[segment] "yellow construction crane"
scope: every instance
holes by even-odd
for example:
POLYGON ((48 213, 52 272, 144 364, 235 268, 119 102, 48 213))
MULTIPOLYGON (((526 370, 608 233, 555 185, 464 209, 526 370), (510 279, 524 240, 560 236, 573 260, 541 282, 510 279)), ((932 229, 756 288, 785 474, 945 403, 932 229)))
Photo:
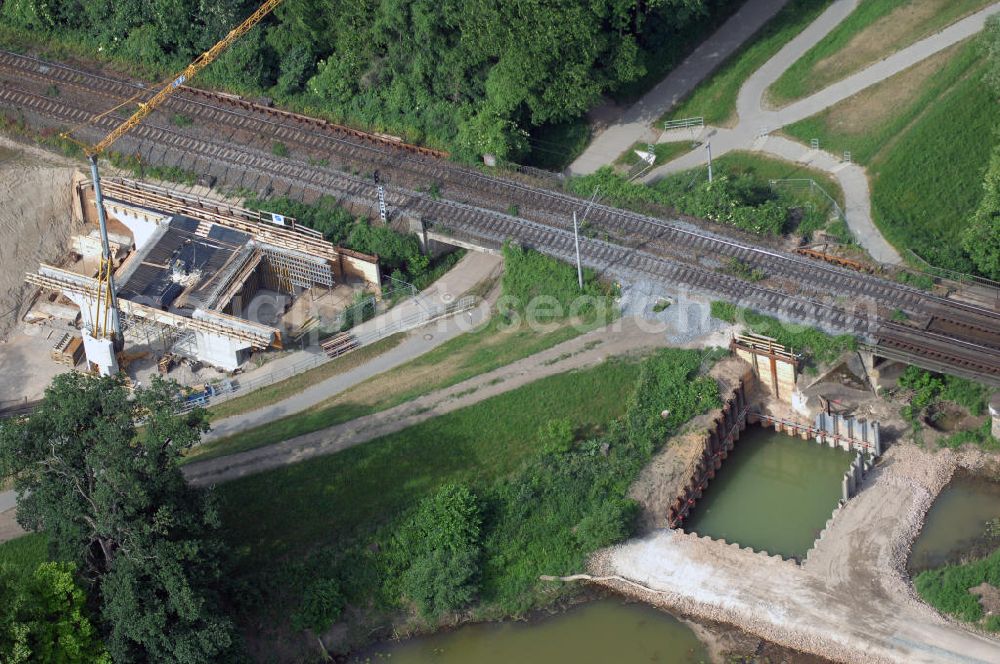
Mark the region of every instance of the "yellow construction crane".
POLYGON ((138 104, 138 110, 95 145, 83 148, 89 160, 93 183, 102 245, 102 259, 98 274, 98 293, 96 299, 93 336, 99 338, 111 338, 116 350, 120 350, 124 341, 117 304, 117 292, 114 284, 113 267, 107 230, 107 223, 100 183, 97 161, 98 155, 140 123, 173 93, 216 59, 229 46, 246 33, 284 0, 266 0, 257 10, 212 47, 197 58, 148 100, 138 104))

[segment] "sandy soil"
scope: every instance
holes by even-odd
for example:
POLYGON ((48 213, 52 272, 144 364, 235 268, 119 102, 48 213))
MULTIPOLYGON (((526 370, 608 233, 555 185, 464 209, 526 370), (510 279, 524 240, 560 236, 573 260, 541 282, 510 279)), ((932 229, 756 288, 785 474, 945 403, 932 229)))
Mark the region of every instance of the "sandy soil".
POLYGON ((74 226, 71 214, 71 180, 76 167, 72 162, 0 139, 0 214, 0 339, 6 339, 27 310, 27 297, 34 289, 23 282, 24 272, 36 270, 40 261, 59 262, 65 257, 70 236, 80 230, 74 226))

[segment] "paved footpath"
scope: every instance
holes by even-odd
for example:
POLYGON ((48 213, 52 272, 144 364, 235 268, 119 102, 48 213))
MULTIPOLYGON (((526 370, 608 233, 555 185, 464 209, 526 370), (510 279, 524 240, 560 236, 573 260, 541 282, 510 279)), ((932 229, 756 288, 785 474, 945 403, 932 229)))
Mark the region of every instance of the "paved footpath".
POLYGON ((653 126, 659 117, 691 92, 700 83, 707 78, 733 53, 781 9, 790 0, 747 0, 740 9, 640 100, 626 110, 616 122, 598 134, 579 157, 568 168, 573 175, 585 175, 611 163, 636 142, 656 142, 659 131, 653 126))
POLYGON ((619 320, 606 327, 585 334, 510 364, 377 413, 260 448, 201 462, 193 462, 183 467, 184 476, 192 485, 203 486, 224 482, 319 456, 332 454, 501 394, 548 376, 599 364, 609 357, 667 345, 668 339, 665 330, 656 323, 629 318, 619 320))
MULTIPOLYGON (((717 157, 734 150, 758 151, 825 170, 836 177, 844 190, 847 222, 858 242, 878 261, 893 264, 902 262, 898 252, 881 236, 871 216, 869 186, 865 170, 858 165, 845 163, 838 157, 821 150, 811 150, 798 143, 771 135, 775 130, 816 114, 848 98, 981 31, 989 17, 1000 12, 1000 3, 996 3, 951 25, 939 32, 913 44, 874 64, 808 97, 776 110, 765 107, 765 93, 768 87, 809 49, 831 31, 852 12, 860 0, 836 0, 824 13, 751 76, 741 88, 737 102, 739 121, 736 127, 706 129, 702 136, 711 143, 713 156, 717 157)), ((643 181, 652 182, 670 173, 706 165, 707 155, 705 149, 697 149, 649 172, 643 181)))
MULTIPOLYGON (((488 303, 470 311, 436 321, 409 332, 405 340, 397 346, 353 369, 333 376, 283 400, 269 404, 258 409, 212 422, 212 430, 202 438, 206 442, 247 430, 307 409, 378 374, 398 366, 476 327, 489 316, 489 307, 488 303)), ((389 324, 393 320, 414 312, 408 310, 421 305, 416 301, 435 306, 457 300, 464 293, 484 280, 499 274, 501 260, 498 256, 477 252, 469 252, 452 270, 413 300, 408 301, 389 311, 379 325, 389 324)), ((360 335, 375 324, 374 319, 355 329, 360 335)))

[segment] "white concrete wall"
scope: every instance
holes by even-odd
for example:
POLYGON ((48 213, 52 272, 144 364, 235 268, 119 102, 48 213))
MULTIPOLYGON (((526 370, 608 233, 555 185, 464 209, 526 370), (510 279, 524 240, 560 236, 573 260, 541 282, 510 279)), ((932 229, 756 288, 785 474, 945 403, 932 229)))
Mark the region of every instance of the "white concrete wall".
POLYGON ((220 368, 226 371, 232 371, 238 368, 240 361, 240 351, 247 347, 246 343, 220 335, 197 331, 196 336, 198 359, 206 363, 220 368))
POLYGON ((136 249, 141 250, 151 238, 158 225, 169 220, 168 216, 154 213, 144 210, 121 205, 113 202, 106 202, 106 211, 128 228, 132 233, 136 249))

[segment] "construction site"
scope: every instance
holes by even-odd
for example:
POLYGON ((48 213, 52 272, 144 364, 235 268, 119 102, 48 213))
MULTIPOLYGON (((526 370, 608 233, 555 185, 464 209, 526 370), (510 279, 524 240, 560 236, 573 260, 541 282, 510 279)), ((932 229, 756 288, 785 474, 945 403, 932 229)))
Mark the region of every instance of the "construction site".
POLYGON ((6 340, 0 355, 16 355, 24 380, 4 382, 3 406, 13 407, 40 397, 43 386, 57 372, 75 370, 112 375, 124 370, 133 381, 143 381, 154 373, 169 374, 183 385, 199 385, 256 368, 284 350, 334 335, 346 326, 344 313, 363 295, 376 302, 381 294, 378 258, 335 246, 293 219, 125 179, 106 179, 104 204, 116 292, 116 308, 103 301, 100 267, 102 248, 93 184, 82 173, 74 172, 65 182, 52 184, 65 208, 67 236, 28 257, 12 257, 12 264, 22 269, 27 288, 18 288, 19 300, 10 303, 6 340), (115 327, 118 315, 124 344, 101 343, 115 327))

